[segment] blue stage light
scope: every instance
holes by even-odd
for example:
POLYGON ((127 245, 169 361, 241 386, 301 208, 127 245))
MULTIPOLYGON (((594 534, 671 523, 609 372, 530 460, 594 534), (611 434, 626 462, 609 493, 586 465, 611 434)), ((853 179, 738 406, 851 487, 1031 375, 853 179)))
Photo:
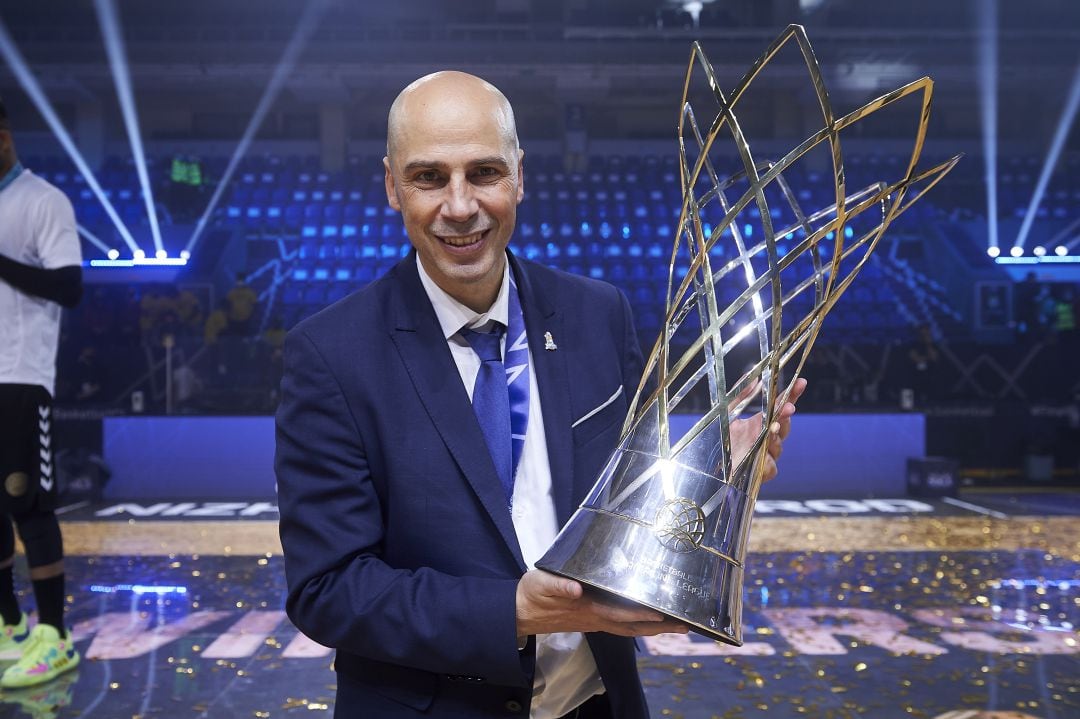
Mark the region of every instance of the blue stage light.
POLYGON ((1059 255, 1055 256, 1047 255, 1048 256, 1038 257, 1033 256, 1027 257, 1023 256, 1017 257, 999 257, 995 259, 996 264, 1009 265, 1031 265, 1042 264, 1053 265, 1080 264, 1080 256, 1069 256, 1059 255))
POLYGON ((107 254, 116 250, 110 250, 107 245, 92 233, 80 224, 77 224, 77 231, 93 245, 107 254))
POLYGON ((188 591, 187 587, 182 585, 154 585, 132 584, 99 585, 95 584, 90 586, 90 591, 96 593, 104 593, 111 594, 129 591, 137 595, 148 594, 162 595, 169 594, 186 594, 188 591))
POLYGON ((245 155, 252 141, 310 37, 314 32, 322 15, 330 4, 330 0, 314 0, 306 4, 302 15, 298 21, 293 34, 245 130, 206 208, 197 223, 192 235, 184 249, 190 252, 199 240, 223 193, 241 160, 245 155))
POLYGON ((1061 115, 1047 155, 1026 213, 1014 244, 1023 247, 1037 213, 1053 170, 1057 163, 1080 105, 1080 65, 1078 65, 1061 115))
POLYGON ((1 16, 0 18, 0 51, 16 78, 71 159, 103 207, 127 246, 134 252, 138 246, 113 206, 58 116, 12 39, 1 16))
POLYGON ((976 6, 979 12, 978 23, 980 31, 978 35, 978 86, 980 102, 987 214, 988 244, 990 248, 998 249, 997 164, 997 103, 998 59, 998 0, 985 0, 976 6))
POLYGON ((161 586, 147 585, 132 585, 130 589, 134 594, 169 594, 173 593, 182 594, 187 594, 187 587, 179 585, 165 585, 161 586))
POLYGON ((155 247, 160 252, 163 248, 162 240, 152 190, 147 171, 147 166, 133 94, 129 69, 122 34, 119 27, 114 0, 95 0, 95 5, 124 121, 130 144, 155 247))

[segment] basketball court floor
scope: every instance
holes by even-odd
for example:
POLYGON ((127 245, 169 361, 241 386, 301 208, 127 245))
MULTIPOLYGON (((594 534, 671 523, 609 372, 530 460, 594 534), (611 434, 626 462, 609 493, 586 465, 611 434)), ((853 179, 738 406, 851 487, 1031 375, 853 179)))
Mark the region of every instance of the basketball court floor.
MULTIPOLYGON (((654 717, 692 719, 750 717, 791 718, 1064 719, 1080 717, 1080 493, 964 494, 959 499, 793 500, 760 502, 754 523, 746 579, 743 647, 732 649, 697 636, 666 635, 645 641, 639 663, 654 717)), ((0 693, 0 717, 173 718, 332 716, 335 680, 331 652, 300 635, 283 614, 285 587, 273 501, 153 502, 71 505, 62 515, 68 559, 69 617, 83 661, 77 670, 41 688, 0 693)), ((17 584, 26 588, 25 564, 18 565, 17 584)))

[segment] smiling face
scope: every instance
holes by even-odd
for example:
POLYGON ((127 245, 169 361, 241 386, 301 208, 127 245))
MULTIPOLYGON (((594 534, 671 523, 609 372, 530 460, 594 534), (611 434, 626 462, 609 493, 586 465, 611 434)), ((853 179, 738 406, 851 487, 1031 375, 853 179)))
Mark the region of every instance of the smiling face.
POLYGON ((427 273, 447 293, 475 311, 484 312, 493 303, 501 283, 507 246, 515 226, 516 207, 523 197, 522 152, 518 147, 512 111, 504 96, 491 85, 469 74, 445 71, 419 79, 400 94, 389 114, 388 155, 384 160, 386 193, 390 206, 402 213, 406 231, 427 273))

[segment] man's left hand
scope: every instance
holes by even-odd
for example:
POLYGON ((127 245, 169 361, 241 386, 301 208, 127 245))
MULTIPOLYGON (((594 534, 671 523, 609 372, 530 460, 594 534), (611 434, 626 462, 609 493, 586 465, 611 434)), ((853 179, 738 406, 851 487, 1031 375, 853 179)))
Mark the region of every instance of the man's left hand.
MULTIPOLYGON (((768 481, 777 475, 777 462, 782 452, 783 444, 791 429, 791 419, 796 409, 796 403, 805 390, 808 381, 800 377, 793 385, 789 394, 778 410, 768 431, 767 450, 763 472, 763 481, 768 481)), ((732 419, 730 426, 730 433, 733 462, 733 466, 737 465, 752 448, 761 428, 762 412, 745 419, 732 419)))

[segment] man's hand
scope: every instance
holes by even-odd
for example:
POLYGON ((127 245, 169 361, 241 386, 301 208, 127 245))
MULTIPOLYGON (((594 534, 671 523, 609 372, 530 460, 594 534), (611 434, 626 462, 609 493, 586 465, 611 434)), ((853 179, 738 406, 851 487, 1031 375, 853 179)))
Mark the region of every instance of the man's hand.
POLYGON ((517 635, 522 636, 560 632, 589 632, 600 631, 622 636, 650 636, 663 633, 686 633, 689 629, 686 625, 650 609, 636 605, 619 603, 617 599, 584 589, 581 583, 534 568, 524 575, 517 585, 517 635))
MULTIPOLYGON (((805 390, 807 382, 804 378, 799 378, 794 384, 788 396, 778 411, 768 433, 767 452, 763 474, 764 482, 771 479, 777 475, 777 462, 782 452, 782 444, 790 432, 791 426, 791 418, 796 409, 796 403, 805 390)), ((731 421, 730 431, 733 465, 738 465, 750 450, 761 428, 762 416, 760 412, 746 419, 735 419, 731 421)), ((759 383, 753 383, 736 400, 736 404, 756 393, 759 388, 759 383)))

